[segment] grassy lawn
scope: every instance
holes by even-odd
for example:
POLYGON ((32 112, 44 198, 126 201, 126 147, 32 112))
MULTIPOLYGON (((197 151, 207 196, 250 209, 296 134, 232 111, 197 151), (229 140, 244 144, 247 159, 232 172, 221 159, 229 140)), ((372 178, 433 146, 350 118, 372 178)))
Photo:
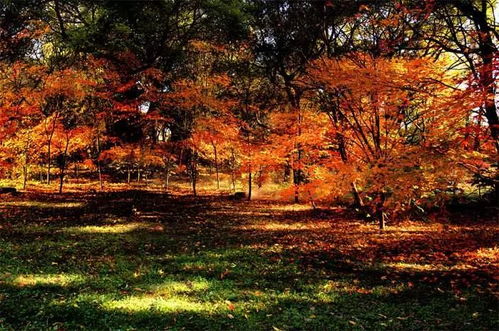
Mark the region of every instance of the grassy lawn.
POLYGON ((376 329, 413 330, 443 329, 454 330, 490 330, 498 328, 497 274, 499 249, 497 245, 498 225, 493 223, 448 225, 420 223, 399 224, 380 234, 375 226, 356 221, 347 210, 339 209, 315 212, 305 205, 294 205, 272 202, 236 202, 214 197, 193 198, 185 196, 172 197, 150 192, 129 191, 125 192, 57 195, 34 193, 0 200, 0 329, 11 330, 138 329, 159 330, 163 329, 318 330, 376 329))

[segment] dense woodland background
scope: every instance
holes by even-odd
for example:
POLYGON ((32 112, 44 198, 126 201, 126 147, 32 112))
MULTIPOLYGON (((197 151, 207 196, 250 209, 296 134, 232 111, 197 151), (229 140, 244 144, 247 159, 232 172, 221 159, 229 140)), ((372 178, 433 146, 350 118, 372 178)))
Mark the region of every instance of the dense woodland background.
POLYGON ((493 0, 123 0, 0 0, 0 331, 33 330, 499 330, 499 205, 498 34, 499 1, 493 0))
POLYGON ((497 202, 498 180, 499 123, 497 110, 498 36, 498 2, 493 0, 361 1, 259 1, 225 0, 166 1, 2 0, 0 11, 0 132, 1 176, 25 189, 55 182, 62 193, 65 182, 99 181, 99 189, 105 189, 108 183, 155 183, 170 189, 170 181, 189 183, 194 195, 211 180, 211 189, 245 191, 250 200, 256 188, 268 187, 274 198, 315 203, 334 202, 352 204, 378 220, 403 218, 408 212, 425 213, 431 209, 440 209, 451 200, 457 203, 473 199, 492 205, 497 202))

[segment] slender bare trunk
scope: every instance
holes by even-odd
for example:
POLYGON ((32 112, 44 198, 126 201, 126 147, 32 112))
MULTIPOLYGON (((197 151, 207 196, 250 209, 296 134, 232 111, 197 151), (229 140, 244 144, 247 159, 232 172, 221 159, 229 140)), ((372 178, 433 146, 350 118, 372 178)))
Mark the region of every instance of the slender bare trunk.
POLYGON ((214 152, 215 169, 216 173, 217 189, 218 191, 220 188, 219 170, 218 158, 216 145, 212 142, 212 144, 214 152))
POLYGON ((196 189, 197 184, 197 180, 196 175, 193 175, 192 180, 192 187, 193 195, 196 196, 197 196, 197 187, 196 189))
POLYGON ((191 159, 189 164, 190 170, 190 175, 192 187, 193 195, 196 196, 197 196, 197 156, 196 152, 191 152, 191 159))
POLYGON ((53 135, 53 130, 52 133, 51 133, 48 141, 47 158, 47 164, 46 183, 49 184, 50 184, 50 180, 51 162, 51 143, 53 135))
MULTIPOLYGON (((299 187, 302 183, 304 179, 302 167, 301 166, 303 149, 301 143, 298 142, 296 145, 297 153, 297 157, 295 167, 298 166, 298 168, 294 169, 293 176, 293 183, 295 188, 294 195, 294 202, 299 204, 299 187)), ((297 134, 297 138, 301 137, 302 131, 302 126, 303 118, 300 105, 301 92, 294 89, 294 91, 289 90, 288 93, 291 99, 291 103, 294 109, 298 111, 297 118, 297 123, 298 127, 297 134)))
POLYGON ((97 155, 98 153, 97 160, 97 165, 99 182, 100 190, 103 190, 103 186, 102 169, 100 159, 99 159, 101 147, 100 144, 100 133, 97 133, 97 155))
POLYGON ((52 126, 49 132, 47 154, 47 172, 46 183, 49 184, 50 184, 51 177, 50 179, 51 163, 51 145, 56 126, 56 122, 58 117, 58 115, 54 117, 53 121, 52 126))
POLYGON ((380 230, 384 229, 386 225, 386 214, 384 211, 384 205, 386 198, 385 193, 381 192, 380 191, 377 195, 375 203, 375 214, 378 220, 380 230))
POLYGON ((65 149, 62 157, 61 164, 60 172, 60 176, 59 193, 62 193, 63 189, 64 175, 65 175, 66 163, 67 154, 70 140, 70 136, 69 133, 66 133, 66 140, 65 149))
POLYGON ((235 156, 234 149, 231 149, 231 176, 232 188, 234 193, 236 192, 236 188, 235 181, 236 180, 235 171, 236 161, 235 156))
POLYGON ((352 191, 354 198, 355 207, 356 207, 360 208, 364 206, 364 204, 359 192, 356 184, 355 181, 351 183, 352 191))
POLYGON ((379 228, 380 230, 384 230, 386 225, 386 216, 384 212, 379 212, 378 216, 379 228))
POLYGON ((167 168, 166 173, 166 189, 168 192, 169 188, 169 184, 170 170, 171 169, 167 168))
POLYGON ((252 174, 251 169, 248 173, 248 195, 247 200, 250 201, 252 196, 252 174))
POLYGON ((23 190, 25 190, 27 186, 27 181, 28 173, 27 164, 24 164, 23 167, 23 190))
POLYGON ((250 161, 248 172, 248 195, 247 200, 250 201, 252 196, 252 166, 250 161))
POLYGON ((29 151, 31 139, 32 138, 28 137, 27 138, 24 150, 24 155, 23 174, 23 190, 25 190, 27 185, 28 174, 29 160, 29 151))

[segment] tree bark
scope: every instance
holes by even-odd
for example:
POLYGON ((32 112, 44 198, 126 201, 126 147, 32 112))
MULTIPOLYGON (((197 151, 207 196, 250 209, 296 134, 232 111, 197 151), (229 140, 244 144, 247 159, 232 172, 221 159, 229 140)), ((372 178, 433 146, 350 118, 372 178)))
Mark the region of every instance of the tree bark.
POLYGON ((50 133, 48 141, 47 156, 47 168, 46 183, 49 184, 50 184, 50 180, 51 162, 51 144, 55 128, 55 121, 53 127, 53 128, 50 133))
POLYGON ((212 142, 213 149, 214 151, 214 155, 215 169, 216 173, 217 189, 218 191, 220 188, 219 170, 218 158, 216 145, 212 142))
POLYGON ((248 195, 247 200, 250 201, 251 201, 252 193, 252 174, 251 165, 248 172, 248 195))
POLYGON ((166 171, 166 189, 168 192, 169 188, 169 182, 170 172, 169 167, 166 171))
POLYGON ((60 176, 59 193, 62 193, 63 189, 63 184, 66 166, 66 159, 69 145, 70 139, 70 137, 68 133, 66 135, 66 143, 64 152, 62 158, 61 163, 60 176))
POLYGON ((364 207, 364 204, 359 192, 356 184, 355 181, 351 183, 353 196, 354 196, 354 203, 356 207, 360 208, 364 207))
POLYGON ((234 149, 231 149, 231 175, 232 187, 234 194, 236 191, 236 187, 235 182, 236 178, 235 174, 236 160, 235 156, 234 149))
POLYGON ((197 194, 197 157, 196 152, 192 152, 191 157, 191 158, 189 165, 190 169, 190 173, 192 188, 193 194, 196 198, 197 194))
POLYGON ((379 229, 382 230, 384 230, 386 226, 386 217, 385 213, 381 211, 378 216, 379 225, 379 229))
POLYGON ((49 184, 50 184, 50 180, 51 160, 51 144, 55 130, 58 117, 58 113, 56 113, 55 118, 54 116, 52 127, 50 130, 48 140, 48 147, 47 154, 48 152, 47 161, 47 174, 46 183, 49 184))
POLYGON ((25 190, 27 185, 28 172, 29 162, 29 149, 31 140, 29 136, 26 141, 25 147, 24 150, 24 155, 23 174, 23 190, 25 190))
POLYGON ((385 229, 386 223, 386 215, 384 211, 384 205, 386 198, 385 193, 381 192, 379 192, 376 197, 377 201, 375 201, 375 214, 378 220, 380 230, 381 230, 385 229))
POLYGON ((100 144, 100 135, 101 134, 97 133, 97 154, 98 154, 97 158, 97 162, 98 174, 100 190, 103 190, 103 185, 102 170, 101 163, 99 158, 101 149, 100 144))

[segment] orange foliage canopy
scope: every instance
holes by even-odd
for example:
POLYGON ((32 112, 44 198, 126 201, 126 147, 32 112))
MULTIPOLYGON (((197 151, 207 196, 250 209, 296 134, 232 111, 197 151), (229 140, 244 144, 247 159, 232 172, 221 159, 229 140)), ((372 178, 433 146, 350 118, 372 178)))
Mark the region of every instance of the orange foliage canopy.
POLYGON ((375 58, 361 52, 341 59, 321 58, 310 65, 304 87, 313 87, 300 109, 275 116, 276 127, 275 147, 284 159, 299 146, 305 153, 296 169, 306 169, 309 180, 301 188, 316 199, 340 197, 349 192, 353 182, 359 185, 366 201, 379 209, 403 210, 420 197, 431 194, 437 190, 445 190, 465 174, 464 162, 470 155, 462 147, 463 131, 469 124, 471 115, 469 111, 479 106, 474 94, 458 87, 463 78, 444 70, 444 64, 427 59, 393 58, 375 58), (299 110, 300 122, 295 119, 299 110))

